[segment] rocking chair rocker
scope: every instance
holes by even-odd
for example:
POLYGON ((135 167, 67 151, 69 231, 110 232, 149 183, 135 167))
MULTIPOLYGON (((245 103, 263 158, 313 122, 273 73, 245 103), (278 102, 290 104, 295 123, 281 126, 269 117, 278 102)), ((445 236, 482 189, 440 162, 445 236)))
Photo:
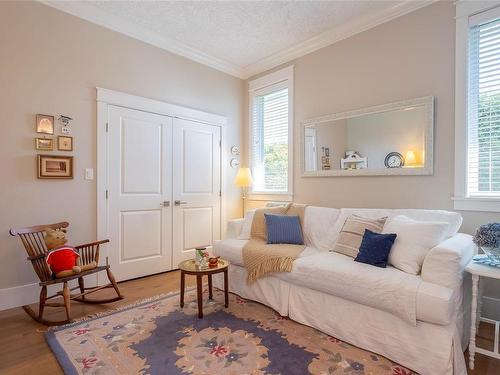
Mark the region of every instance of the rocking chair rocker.
MULTIPOLYGON (((29 305, 22 306, 29 316, 38 322, 49 326, 63 324, 71 322, 70 305, 71 299, 82 303, 95 304, 108 303, 123 299, 106 258, 106 265, 97 267, 71 276, 60 278, 53 278, 52 273, 46 261, 48 251, 45 245, 43 235, 44 229, 48 227, 54 229, 65 228, 69 226, 69 222, 62 222, 53 224, 42 225, 24 228, 14 228, 9 231, 12 236, 19 236, 28 254, 28 258, 40 280, 41 289, 40 294, 38 314, 33 311, 29 305), (106 271, 110 283, 102 286, 92 287, 89 288, 84 286, 84 277, 88 275, 96 273, 101 271, 106 271), (47 307, 65 307, 66 315, 67 319, 62 321, 52 321, 43 319, 44 308, 47 307), (113 287, 118 297, 106 299, 91 299, 85 297, 102 289, 113 287), (52 296, 47 297, 47 287, 50 285, 63 283, 63 289, 52 296), (51 303, 47 302, 48 300, 62 296, 64 303, 51 303), (78 286, 73 288, 69 287, 68 282, 78 278, 78 286), (71 295, 71 291, 78 289, 80 293, 71 295)), ((82 265, 88 264, 94 261, 99 265, 99 248, 101 244, 108 243, 108 239, 77 246, 75 247, 79 252, 82 265)))

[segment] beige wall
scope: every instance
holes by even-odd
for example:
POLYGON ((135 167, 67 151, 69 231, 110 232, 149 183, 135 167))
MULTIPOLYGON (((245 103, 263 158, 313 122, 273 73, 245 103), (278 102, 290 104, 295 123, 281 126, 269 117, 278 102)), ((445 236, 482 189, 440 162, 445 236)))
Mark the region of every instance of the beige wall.
MULTIPOLYGON (((295 153, 294 200, 315 205, 337 207, 365 207, 453 209, 452 198, 454 191, 454 91, 455 9, 452 1, 442 1, 364 32, 300 58, 294 61, 295 126, 294 133, 294 148, 298 151, 300 146, 300 122, 308 118, 425 96, 435 95, 435 172, 433 176, 353 177, 304 178, 300 176, 299 152, 295 153)), ((464 218, 463 231, 471 234, 479 224, 500 219, 499 213, 461 212, 464 218)), ((500 283, 489 285, 485 293, 500 296, 500 283)))
MULTIPOLYGON (((454 93, 455 9, 452 2, 442 1, 386 23, 302 57, 292 62, 294 66, 294 113, 295 117, 294 140, 295 153, 294 162, 294 200, 310 204, 337 207, 365 207, 453 209, 452 199, 454 187, 454 93), (299 148, 300 144, 300 122, 309 118, 430 95, 435 96, 435 172, 433 176, 398 176, 303 178, 300 174, 299 148)), ((461 212, 464 217, 463 232, 472 233, 479 224, 500 218, 499 213, 461 212)))
MULTIPOLYGON (((7 230, 12 227, 66 220, 71 222, 70 238, 72 243, 93 240, 96 235, 96 182, 83 180, 84 167, 96 167, 96 86, 103 87, 194 108, 227 116, 228 149, 231 144, 241 145, 241 122, 244 109, 244 83, 238 79, 178 56, 34 2, 22 2, 12 3, 0 2, 0 106, 1 110, 0 139, 0 159, 3 165, 0 177, 0 253, 2 268, 0 275, 0 289, 34 282, 36 278, 17 239, 10 237, 7 230), (36 179, 34 139, 35 113, 64 114, 74 118, 72 131, 74 138, 75 176, 73 180, 53 181, 36 179)), ((235 170, 227 168, 228 218, 240 215, 240 191, 232 186, 235 170)))

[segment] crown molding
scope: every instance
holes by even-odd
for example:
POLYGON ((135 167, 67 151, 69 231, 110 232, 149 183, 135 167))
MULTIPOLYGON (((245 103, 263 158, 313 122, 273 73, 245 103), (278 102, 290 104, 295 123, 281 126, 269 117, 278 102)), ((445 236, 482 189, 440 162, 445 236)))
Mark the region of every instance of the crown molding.
POLYGON ((241 66, 210 55, 172 39, 164 37, 126 20, 107 13, 88 2, 78 1, 37 0, 41 3, 64 12, 160 48, 187 58, 241 79, 247 79, 258 74, 347 38, 434 3, 439 0, 405 1, 384 10, 370 14, 366 16, 352 19, 352 21, 332 29, 277 53, 271 55, 246 66, 241 66))
POLYGON ((303 56, 347 38, 417 10, 427 6, 439 0, 426 0, 424 1, 407 1, 395 5, 391 7, 378 12, 373 13, 363 17, 355 18, 351 21, 347 23, 329 30, 305 41, 297 44, 289 48, 262 59, 243 68, 243 75, 245 79, 266 71, 280 65, 303 56))
POLYGON ((172 39, 159 35, 133 23, 108 13, 94 6, 90 3, 82 1, 77 1, 37 0, 41 3, 106 28, 128 36, 181 56, 239 78, 243 79, 243 71, 242 67, 210 55, 172 39))

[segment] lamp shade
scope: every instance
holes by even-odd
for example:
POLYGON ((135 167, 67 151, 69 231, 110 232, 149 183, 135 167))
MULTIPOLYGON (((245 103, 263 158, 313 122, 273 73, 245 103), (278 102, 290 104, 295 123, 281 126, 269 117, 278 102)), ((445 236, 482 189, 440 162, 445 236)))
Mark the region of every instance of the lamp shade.
POLYGON ((252 185, 253 180, 251 172, 249 168, 239 168, 239 169, 235 178, 234 182, 236 186, 241 187, 248 187, 252 185))
POLYGON ((412 166, 416 164, 416 156, 414 151, 412 150, 408 150, 405 157, 405 165, 408 166, 412 166))

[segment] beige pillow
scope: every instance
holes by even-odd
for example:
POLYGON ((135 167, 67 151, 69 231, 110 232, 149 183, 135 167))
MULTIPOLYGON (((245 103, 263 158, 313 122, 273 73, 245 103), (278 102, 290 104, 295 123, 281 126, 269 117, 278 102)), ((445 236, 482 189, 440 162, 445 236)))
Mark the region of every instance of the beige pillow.
POLYGON ((366 229, 376 233, 381 233, 383 229, 387 217, 376 219, 370 219, 355 215, 351 215, 346 219, 342 228, 339 234, 335 245, 333 251, 355 258, 358 254, 359 250, 365 230, 366 229))
POLYGON ((256 209, 253 217, 251 229, 251 237, 256 238, 267 239, 267 234, 265 222, 265 213, 269 214, 284 215, 286 214, 291 205, 292 204, 287 204, 283 206, 270 207, 266 208, 256 209))

